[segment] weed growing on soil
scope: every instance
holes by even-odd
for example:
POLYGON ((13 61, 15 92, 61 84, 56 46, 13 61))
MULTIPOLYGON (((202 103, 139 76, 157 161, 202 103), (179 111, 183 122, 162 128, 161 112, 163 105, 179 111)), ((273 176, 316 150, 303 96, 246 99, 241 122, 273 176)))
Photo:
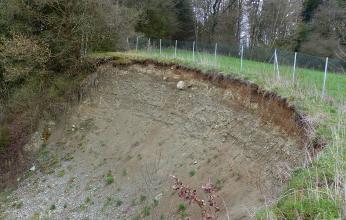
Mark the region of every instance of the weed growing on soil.
POLYGON ((106 176, 106 181, 107 185, 109 185, 113 183, 114 182, 114 178, 111 172, 112 171, 108 171, 107 175, 106 176))
POLYGON ((154 199, 153 202, 153 206, 156 207, 158 206, 159 202, 159 200, 158 199, 154 199))
POLYGON ((85 201, 86 204, 88 204, 92 202, 90 197, 87 197, 85 201))
POLYGON ((118 207, 122 205, 123 203, 123 201, 119 199, 117 199, 116 202, 116 207, 118 207))
POLYGON ((151 212, 151 208, 147 206, 145 206, 142 211, 143 217, 146 217, 150 216, 151 212))
POLYGON ((50 210, 55 210, 56 208, 55 204, 52 204, 49 209, 50 210))
POLYGON ((58 170, 57 176, 59 177, 63 177, 65 174, 65 170, 60 170, 59 172, 58 170))
POLYGON ((112 197, 107 197, 106 201, 103 206, 101 210, 103 212, 105 212, 107 208, 111 205, 113 200, 112 197))
POLYGON ((140 198, 140 203, 143 203, 146 199, 147 197, 145 195, 141 195, 140 198))
POLYGON ((196 172, 195 170, 191 170, 189 173, 190 178, 191 177, 195 176, 196 172))
POLYGON ((38 157, 37 162, 39 167, 41 171, 42 172, 46 174, 50 174, 54 172, 56 167, 60 166, 60 160, 57 154, 49 150, 46 144, 43 144, 38 154, 38 157))
POLYGON ((187 209, 185 204, 184 203, 180 203, 178 206, 178 212, 181 218, 181 219, 185 219, 188 215, 186 212, 187 209))
POLYGON ((216 179, 215 183, 214 184, 215 187, 218 191, 222 189, 222 181, 220 179, 216 179))

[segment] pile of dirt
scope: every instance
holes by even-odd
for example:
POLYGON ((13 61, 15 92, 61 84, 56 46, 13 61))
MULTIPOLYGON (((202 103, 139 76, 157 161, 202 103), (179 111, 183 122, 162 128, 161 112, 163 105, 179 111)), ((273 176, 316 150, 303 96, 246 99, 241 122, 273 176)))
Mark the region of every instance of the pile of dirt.
POLYGON ((176 175, 186 184, 198 190, 199 195, 202 187, 209 179, 217 186, 221 210, 219 219, 248 219, 254 216, 255 211, 269 205, 277 196, 289 178, 292 170, 302 164, 305 152, 302 148, 305 138, 294 109, 275 96, 260 91, 255 85, 240 83, 225 83, 223 76, 214 77, 170 66, 165 67, 144 63, 122 66, 107 64, 100 66, 97 73, 98 89, 90 93, 83 103, 76 107, 68 118, 55 126, 48 145, 40 151, 39 157, 31 176, 21 183, 18 189, 5 199, 5 215, 8 219, 38 217, 80 219, 175 219, 186 216, 200 220, 200 210, 195 204, 184 210, 182 202, 172 189, 173 181, 169 175, 176 175), (177 85, 178 81, 184 81, 184 86, 178 90, 177 85))

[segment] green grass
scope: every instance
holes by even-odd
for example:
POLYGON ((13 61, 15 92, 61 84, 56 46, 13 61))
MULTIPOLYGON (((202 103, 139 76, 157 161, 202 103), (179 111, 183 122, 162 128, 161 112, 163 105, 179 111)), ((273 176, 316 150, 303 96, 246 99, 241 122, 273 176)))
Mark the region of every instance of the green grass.
MULTIPOLYGON (((243 68, 241 72, 240 67, 241 60, 237 57, 219 56, 215 59, 214 55, 200 52, 196 54, 194 60, 191 51, 181 50, 177 50, 177 58, 174 58, 174 49, 166 49, 162 51, 161 56, 158 50, 147 51, 147 50, 140 51, 136 54, 144 57, 176 62, 192 66, 197 66, 204 69, 216 69, 227 74, 231 73, 237 75, 242 76, 242 78, 248 79, 255 81, 259 84, 264 84, 268 77, 273 78, 275 77, 272 63, 267 63, 248 60, 243 60, 243 68)), ((316 89, 321 95, 324 75, 324 72, 310 69, 300 68, 296 68, 296 83, 300 86, 298 87, 316 89)), ((334 98, 345 100, 346 92, 346 79, 345 75, 333 73, 328 73, 326 84, 327 91, 327 95, 334 98)), ((281 79, 292 82, 292 66, 279 65, 281 79)), ((115 53, 107 52, 109 53, 100 53, 103 55, 111 55, 115 53)))
POLYGON ((240 62, 239 58, 223 56, 218 56, 215 61, 214 55, 203 53, 196 54, 194 61, 192 55, 190 51, 177 50, 177 58, 174 58, 174 50, 165 49, 160 56, 157 50, 147 51, 120 53, 109 52, 92 54, 93 57, 116 57, 118 62, 126 63, 130 59, 153 59, 167 63, 175 63, 193 68, 197 68, 205 72, 210 71, 221 72, 226 75, 230 74, 236 77, 252 81, 267 91, 272 91, 283 97, 287 97, 289 102, 295 106, 300 112, 306 115, 305 119, 313 123, 312 135, 326 141, 327 145, 325 149, 305 167, 299 168, 293 172, 288 185, 274 204, 264 208, 255 215, 259 219, 298 219, 328 219, 343 218, 341 213, 346 213, 346 164, 346 76, 329 72, 326 85, 327 97, 321 98, 324 72, 308 69, 298 68, 296 83, 292 83, 292 68, 288 66, 280 66, 280 80, 274 75, 273 64, 244 60, 243 69, 240 73, 240 62))

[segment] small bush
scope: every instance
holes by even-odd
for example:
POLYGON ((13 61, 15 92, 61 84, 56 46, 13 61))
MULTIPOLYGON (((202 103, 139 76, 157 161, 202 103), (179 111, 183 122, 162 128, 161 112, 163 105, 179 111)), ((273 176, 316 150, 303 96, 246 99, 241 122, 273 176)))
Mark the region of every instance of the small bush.
POLYGON ((0 62, 3 67, 3 71, 2 75, 6 81, 15 81, 21 78, 24 78, 36 73, 44 71, 46 68, 46 64, 51 56, 50 51, 47 45, 39 41, 32 38, 27 37, 21 34, 14 33, 11 40, 4 40, 4 44, 0 47, 0 62))

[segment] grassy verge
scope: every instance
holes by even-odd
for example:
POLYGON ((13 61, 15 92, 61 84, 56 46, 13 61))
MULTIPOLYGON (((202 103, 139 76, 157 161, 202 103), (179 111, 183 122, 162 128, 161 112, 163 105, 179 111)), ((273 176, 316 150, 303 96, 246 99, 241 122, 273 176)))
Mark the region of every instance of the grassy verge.
POLYGON ((321 91, 323 76, 322 72, 305 69, 298 69, 298 77, 296 83, 292 83, 290 67, 280 67, 281 75, 280 79, 274 76, 272 65, 251 61, 244 61, 244 69, 239 72, 240 61, 236 58, 221 56, 216 58, 209 54, 197 54, 194 61, 189 51, 178 51, 177 58, 172 58, 175 52, 166 50, 160 55, 155 51, 143 51, 139 53, 94 53, 93 57, 115 57, 142 59, 150 58, 169 63, 176 63, 206 71, 213 70, 227 74, 232 74, 244 79, 250 80, 269 91, 273 91, 282 96, 287 97, 289 101, 297 107, 299 111, 306 114, 305 119, 313 125, 310 132, 311 137, 318 137, 326 141, 327 147, 315 158, 311 158, 306 151, 306 163, 294 171, 286 189, 279 198, 257 212, 257 219, 341 219, 346 217, 346 121, 345 117, 346 113, 345 99, 346 95, 346 75, 328 74, 327 89, 328 97, 321 99, 321 91))

